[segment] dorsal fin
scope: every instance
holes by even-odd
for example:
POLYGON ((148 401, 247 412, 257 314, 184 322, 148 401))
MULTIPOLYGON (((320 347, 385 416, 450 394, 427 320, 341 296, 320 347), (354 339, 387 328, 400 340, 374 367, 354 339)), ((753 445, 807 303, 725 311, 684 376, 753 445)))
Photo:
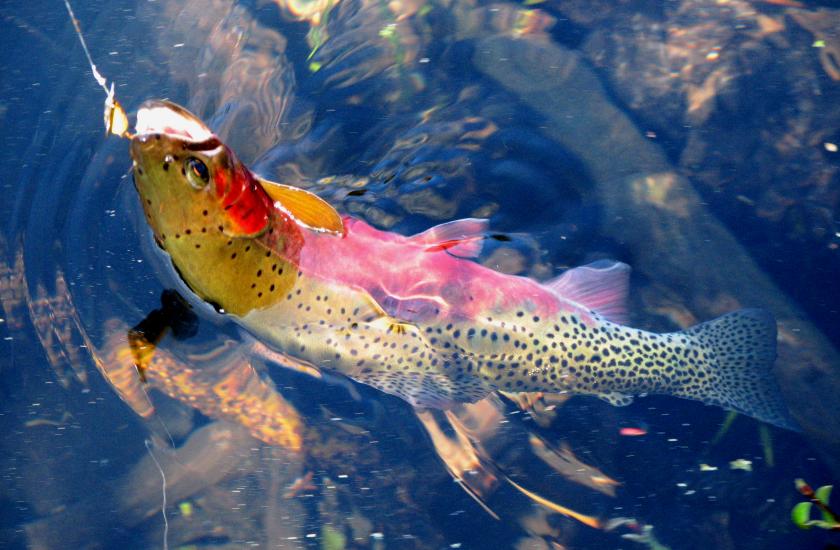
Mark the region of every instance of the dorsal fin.
POLYGON ((559 296, 578 303, 596 312, 608 320, 613 322, 625 324, 627 320, 627 302, 630 268, 627 264, 610 260, 600 260, 580 267, 569 270, 559 276, 542 284, 559 296))
POLYGON ((431 252, 444 250, 456 256, 468 258, 475 258, 481 253, 483 240, 489 225, 487 219, 471 218, 452 221, 437 225, 423 232, 410 237, 410 241, 421 246, 425 246, 427 251, 431 252))
POLYGON ((341 215, 327 202, 316 195, 306 190, 274 182, 257 177, 258 181, 269 197, 298 223, 308 229, 318 232, 323 232, 338 235, 343 235, 345 231, 341 215))

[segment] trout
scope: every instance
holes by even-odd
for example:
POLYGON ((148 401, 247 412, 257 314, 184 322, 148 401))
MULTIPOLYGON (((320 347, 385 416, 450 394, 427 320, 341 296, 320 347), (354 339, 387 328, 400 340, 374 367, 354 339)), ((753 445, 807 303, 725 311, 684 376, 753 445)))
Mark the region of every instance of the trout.
POLYGON ((596 395, 614 405, 626 405, 638 394, 665 394, 731 409, 784 428, 795 429, 772 373, 776 352, 776 325, 771 313, 757 309, 743 309, 683 331, 659 334, 625 326, 629 266, 605 260, 570 270, 547 282, 499 273, 476 263, 488 222, 471 218, 443 224, 411 237, 376 229, 360 220, 338 214, 327 202, 304 190, 264 180, 250 171, 210 129, 186 109, 166 101, 146 101, 139 110, 130 148, 134 166, 134 182, 156 242, 167 252, 179 275, 198 298, 211 304, 293 363, 337 373, 401 398, 418 408, 449 408, 458 403, 477 401, 493 391, 525 392, 538 391, 596 395))

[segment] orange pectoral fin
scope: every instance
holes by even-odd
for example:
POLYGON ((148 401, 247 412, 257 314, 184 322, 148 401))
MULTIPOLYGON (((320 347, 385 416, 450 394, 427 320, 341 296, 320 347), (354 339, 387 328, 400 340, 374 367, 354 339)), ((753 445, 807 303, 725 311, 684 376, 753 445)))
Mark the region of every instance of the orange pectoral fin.
POLYGON ((298 223, 311 230, 339 235, 343 235, 345 231, 340 214, 328 203, 316 195, 302 189, 261 179, 257 180, 271 199, 277 203, 298 223))

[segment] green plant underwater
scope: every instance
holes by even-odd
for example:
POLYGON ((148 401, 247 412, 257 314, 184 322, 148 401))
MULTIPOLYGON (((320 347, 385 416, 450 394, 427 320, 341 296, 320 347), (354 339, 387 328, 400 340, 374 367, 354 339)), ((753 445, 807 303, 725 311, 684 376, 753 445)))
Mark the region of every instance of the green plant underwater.
POLYGON ((809 529, 813 527, 817 527, 830 530, 840 531, 840 517, 829 506, 829 502, 832 486, 830 485, 821 486, 815 491, 803 479, 795 479, 795 485, 797 489, 801 494, 810 500, 806 502, 801 502, 794 506, 791 512, 791 517, 794 523, 799 527, 803 529, 809 529), (814 505, 820 510, 821 519, 812 519, 811 515, 814 505))

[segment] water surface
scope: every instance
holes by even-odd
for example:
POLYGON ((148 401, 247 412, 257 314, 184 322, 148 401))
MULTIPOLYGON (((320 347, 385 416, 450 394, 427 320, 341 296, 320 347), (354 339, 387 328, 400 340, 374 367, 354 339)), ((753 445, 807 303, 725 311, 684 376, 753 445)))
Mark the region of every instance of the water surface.
POLYGON ((554 398, 525 404, 501 397, 455 416, 415 414, 408 404, 364 386, 340 380, 319 380, 254 358, 261 346, 207 307, 163 339, 147 385, 140 383, 123 349, 126 331, 160 306, 164 290, 186 290, 145 226, 133 187, 126 141, 102 135, 100 90, 95 86, 63 6, 12 1, 4 4, 0 92, 3 198, 0 202, 0 441, 0 540, 8 547, 161 547, 165 536, 170 547, 473 548, 640 548, 645 525, 668 548, 822 548, 838 541, 822 530, 800 531, 789 520, 798 476, 816 486, 833 483, 840 471, 838 296, 829 291, 838 271, 839 13, 835 9, 792 2, 638 2, 436 3, 341 1, 335 5, 213 2, 96 2, 75 7, 94 56, 129 111, 148 98, 171 98, 201 116, 258 174, 317 192, 341 210, 383 229, 409 234, 461 217, 487 217, 494 234, 478 261, 502 271, 545 279, 588 261, 610 257, 633 265, 632 325, 655 331, 675 330, 741 307, 768 307, 780 320, 780 355, 775 368, 802 435, 768 427, 702 404, 653 395, 617 409, 593 397, 554 398), (517 490, 506 477, 543 498, 602 522, 594 528, 517 490), (160 466, 166 474, 168 532, 164 530, 160 466), (635 519, 610 531, 602 527, 616 517, 635 519))

